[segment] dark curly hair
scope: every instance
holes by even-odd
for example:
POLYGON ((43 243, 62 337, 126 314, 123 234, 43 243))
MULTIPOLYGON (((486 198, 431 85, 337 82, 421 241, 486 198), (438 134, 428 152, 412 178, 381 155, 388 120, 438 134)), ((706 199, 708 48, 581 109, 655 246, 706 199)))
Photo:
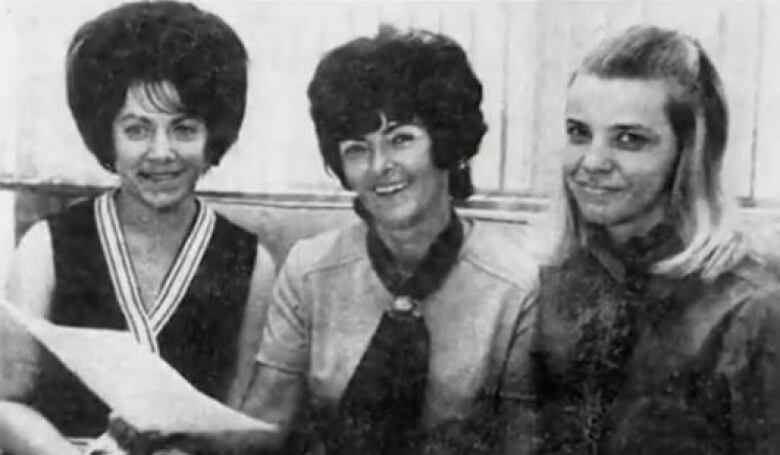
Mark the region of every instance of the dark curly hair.
POLYGON ((389 119, 404 123, 419 119, 432 137, 432 160, 438 168, 450 170, 450 193, 455 200, 464 200, 474 192, 468 162, 478 151, 480 142, 487 128, 480 107, 482 99, 482 85, 474 73, 462 48, 452 39, 440 34, 419 30, 402 33, 389 26, 382 26, 375 38, 360 37, 332 50, 323 57, 308 88, 311 115, 315 125, 321 153, 325 163, 338 177, 345 188, 349 188, 343 171, 338 145, 340 141, 359 136, 378 129, 380 125, 380 111, 389 119))
POLYGON ((142 84, 147 91, 155 91, 155 84, 168 81, 177 89, 183 113, 203 119, 207 127, 206 159, 210 164, 217 164, 236 139, 244 116, 247 84, 247 53, 241 41, 232 28, 221 19, 188 3, 164 1, 127 3, 106 12, 83 25, 75 34, 67 54, 67 93, 69 105, 85 144, 105 169, 113 171, 115 155, 111 125, 125 101, 128 89, 135 84, 142 84))

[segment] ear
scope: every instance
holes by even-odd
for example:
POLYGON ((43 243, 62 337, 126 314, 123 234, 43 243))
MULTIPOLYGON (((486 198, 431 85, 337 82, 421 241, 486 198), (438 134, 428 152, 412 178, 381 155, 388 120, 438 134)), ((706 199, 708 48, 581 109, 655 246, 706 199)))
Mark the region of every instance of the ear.
POLYGON ((448 171, 448 193, 456 200, 461 201, 466 199, 474 193, 474 189, 471 177, 471 171, 469 162, 466 160, 461 160, 456 167, 448 171))

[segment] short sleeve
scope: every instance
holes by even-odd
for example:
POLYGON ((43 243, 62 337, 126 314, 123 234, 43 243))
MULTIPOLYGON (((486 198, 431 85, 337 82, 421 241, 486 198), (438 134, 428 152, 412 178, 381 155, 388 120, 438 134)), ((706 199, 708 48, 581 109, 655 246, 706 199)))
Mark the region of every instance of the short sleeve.
POLYGON ((291 251, 278 276, 273 288, 270 305, 266 317, 260 348, 256 359, 260 363, 285 371, 295 373, 302 373, 308 369, 309 347, 308 314, 308 307, 311 303, 306 300, 300 261, 300 249, 296 246, 291 251))
POLYGON ((497 421, 499 426, 497 448, 499 453, 518 455, 532 453, 535 442, 536 428, 536 419, 535 394, 533 386, 533 363, 531 352, 533 346, 538 308, 538 281, 533 290, 526 295, 514 326, 512 339, 507 352, 498 397, 498 416, 497 421))

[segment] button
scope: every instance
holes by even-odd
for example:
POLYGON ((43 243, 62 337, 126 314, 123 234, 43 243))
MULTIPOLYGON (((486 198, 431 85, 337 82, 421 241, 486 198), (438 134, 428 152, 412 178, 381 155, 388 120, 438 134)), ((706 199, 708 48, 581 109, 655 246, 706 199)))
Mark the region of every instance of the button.
POLYGON ((392 304, 393 311, 406 312, 410 312, 416 308, 417 304, 413 299, 408 296, 399 296, 395 298, 392 304))

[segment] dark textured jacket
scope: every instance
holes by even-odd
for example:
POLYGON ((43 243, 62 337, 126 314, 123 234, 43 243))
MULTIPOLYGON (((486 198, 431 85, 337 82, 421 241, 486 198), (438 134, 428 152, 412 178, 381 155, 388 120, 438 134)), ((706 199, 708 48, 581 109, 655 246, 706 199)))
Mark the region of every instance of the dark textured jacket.
POLYGON ((560 267, 542 269, 537 319, 532 335, 516 340, 510 355, 503 396, 504 449, 506 454, 665 454, 780 454, 780 288, 772 275, 754 260, 748 259, 710 284, 693 277, 674 280, 644 273, 650 263, 679 246, 673 237, 631 246, 627 251, 620 252, 597 246, 576 253, 560 267))

